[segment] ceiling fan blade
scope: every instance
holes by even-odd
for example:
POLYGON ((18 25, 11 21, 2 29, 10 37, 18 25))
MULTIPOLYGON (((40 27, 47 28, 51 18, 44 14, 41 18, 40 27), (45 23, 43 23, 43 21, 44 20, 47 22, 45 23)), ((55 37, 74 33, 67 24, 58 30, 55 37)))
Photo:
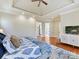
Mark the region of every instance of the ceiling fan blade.
POLYGON ((41 0, 40 0, 38 6, 39 7, 41 3, 41 0))
POLYGON ((42 0, 42 4, 43 3, 46 5, 48 5, 48 3, 42 0))
POLYGON ((32 2, 38 1, 40 0, 32 0, 32 2))

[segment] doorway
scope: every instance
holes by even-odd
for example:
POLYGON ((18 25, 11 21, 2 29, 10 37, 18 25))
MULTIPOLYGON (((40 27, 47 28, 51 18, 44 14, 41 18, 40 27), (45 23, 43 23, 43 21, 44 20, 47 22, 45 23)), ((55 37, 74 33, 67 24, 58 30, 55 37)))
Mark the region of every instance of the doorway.
POLYGON ((50 37, 50 23, 45 23, 45 41, 48 43, 50 43, 50 39, 49 41, 50 37))

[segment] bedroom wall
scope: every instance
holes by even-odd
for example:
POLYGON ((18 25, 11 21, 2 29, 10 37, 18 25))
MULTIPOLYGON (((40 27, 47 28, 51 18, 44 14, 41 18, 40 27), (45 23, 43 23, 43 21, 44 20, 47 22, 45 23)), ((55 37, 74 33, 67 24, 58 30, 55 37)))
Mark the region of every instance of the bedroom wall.
POLYGON ((36 22, 35 19, 33 19, 29 17, 28 18, 21 15, 13 15, 5 13, 1 13, 0 17, 0 21, 2 26, 3 29, 4 27, 4 30, 10 34, 14 35, 12 34, 16 35, 23 36, 28 36, 35 37, 35 26, 36 22))
POLYGON ((65 33, 65 26, 72 26, 79 25, 79 11, 74 11, 74 12, 62 15, 61 16, 60 29, 60 33, 65 33))

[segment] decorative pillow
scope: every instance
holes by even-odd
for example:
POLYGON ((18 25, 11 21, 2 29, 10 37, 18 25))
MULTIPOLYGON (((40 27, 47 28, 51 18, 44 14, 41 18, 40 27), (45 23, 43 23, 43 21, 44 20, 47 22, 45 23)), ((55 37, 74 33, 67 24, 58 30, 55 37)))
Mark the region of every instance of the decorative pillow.
POLYGON ((6 36, 5 34, 1 33, 0 34, 0 43, 1 45, 2 41, 6 36))
POLYGON ((6 36, 6 37, 3 41, 3 45, 9 53, 13 53, 16 49, 11 43, 9 39, 10 38, 6 36))
MULTIPOLYGON (((10 53, 11 54, 20 50, 20 49, 15 47, 13 44, 14 41, 12 40, 12 43, 10 39, 10 37, 6 36, 4 40, 2 41, 3 43, 4 48, 5 47, 9 54, 10 53)), ((11 38, 11 39, 15 38, 13 37, 11 38)))
POLYGON ((0 59, 1 59, 1 57, 5 54, 6 50, 3 45, 2 42, 6 36, 5 34, 1 33, 0 34, 0 59))
POLYGON ((0 45, 0 59, 1 59, 2 56, 7 52, 3 45, 0 45))
POLYGON ((11 43, 15 46, 13 47, 19 48, 21 43, 19 38, 16 36, 12 35, 10 39, 11 43))

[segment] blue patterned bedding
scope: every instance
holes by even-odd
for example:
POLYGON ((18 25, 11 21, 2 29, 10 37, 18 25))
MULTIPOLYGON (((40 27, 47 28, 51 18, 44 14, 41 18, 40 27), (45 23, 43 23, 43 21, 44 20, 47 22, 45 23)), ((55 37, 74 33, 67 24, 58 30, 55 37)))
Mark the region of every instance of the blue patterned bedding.
POLYGON ((28 39, 40 47, 42 55, 47 54, 47 56, 50 56, 52 52, 52 48, 50 44, 47 44, 47 43, 34 38, 28 37, 24 37, 27 39, 28 39))
POLYGON ((44 59, 40 57, 46 56, 47 58, 46 59, 51 55, 52 51, 52 49, 50 45, 44 42, 42 42, 34 38, 31 39, 33 40, 29 39, 22 39, 24 40, 21 46, 19 46, 21 47, 17 49, 17 51, 11 54, 7 53, 1 58, 4 59, 44 59))
POLYGON ((40 47, 37 45, 28 40, 27 40, 24 42, 22 43, 26 43, 21 45, 23 46, 19 46, 21 47, 17 49, 17 51, 11 54, 10 53, 6 53, 2 58, 3 59, 35 59, 40 56, 41 56, 41 54, 40 47))
POLYGON ((40 50, 39 47, 29 47, 22 49, 18 52, 12 54, 6 53, 3 57, 2 59, 34 59, 40 56, 41 56, 40 50))

